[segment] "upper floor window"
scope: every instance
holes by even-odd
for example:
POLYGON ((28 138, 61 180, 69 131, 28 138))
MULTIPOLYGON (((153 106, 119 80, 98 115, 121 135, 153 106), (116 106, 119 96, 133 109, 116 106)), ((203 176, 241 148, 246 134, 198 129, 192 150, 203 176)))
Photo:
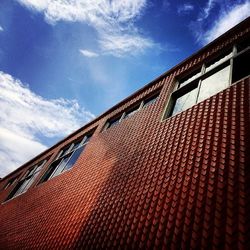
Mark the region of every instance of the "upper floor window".
POLYGON ((15 178, 11 178, 6 184, 3 189, 4 190, 8 188, 14 184, 18 178, 19 177, 13 177, 15 178))
POLYGON ((46 172, 41 179, 39 183, 45 182, 46 181, 58 175, 67 170, 71 169, 72 167, 75 163, 89 141, 90 138, 92 134, 88 134, 81 138, 68 145, 62 149, 61 149, 59 153, 55 159, 51 164, 46 172))
POLYGON ((46 161, 46 159, 38 164, 28 169, 28 170, 23 177, 19 180, 17 184, 14 188, 10 193, 6 200, 8 200, 21 194, 27 191, 33 183, 40 172, 46 161))
POLYGON ((229 86, 233 82, 235 82, 250 74, 250 70, 249 63, 250 59, 249 54, 250 51, 249 44, 241 43, 239 46, 235 47, 230 51, 228 51, 221 55, 217 58, 207 63, 204 63, 201 68, 196 69, 192 74, 179 79, 177 82, 177 88, 172 94, 165 115, 165 117, 173 116, 212 96, 223 90, 229 86))
POLYGON ((107 121, 104 127, 104 130, 114 126, 119 123, 123 120, 132 116, 138 111, 142 108, 146 107, 156 102, 159 96, 160 92, 161 91, 157 91, 157 92, 150 96, 137 103, 133 106, 129 108, 119 115, 114 117, 107 121))

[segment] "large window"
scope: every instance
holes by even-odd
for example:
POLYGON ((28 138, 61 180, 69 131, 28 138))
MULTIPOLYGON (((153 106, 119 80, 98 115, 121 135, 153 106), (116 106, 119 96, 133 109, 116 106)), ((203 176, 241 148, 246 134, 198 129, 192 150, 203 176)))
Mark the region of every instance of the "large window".
POLYGON ((165 117, 173 116, 212 96, 228 87, 232 83, 237 81, 250 74, 250 69, 249 64, 250 58, 249 54, 250 50, 249 46, 249 42, 244 41, 237 46, 226 52, 222 54, 218 57, 209 62, 205 63, 199 68, 194 71, 189 75, 183 77, 177 80, 177 88, 172 94, 165 113, 165 117))
POLYGON ((28 169, 28 170, 24 176, 19 180, 17 184, 11 192, 7 198, 7 200, 8 200, 21 194, 27 191, 29 188, 33 183, 40 172, 46 161, 46 159, 38 164, 28 169))
POLYGON ((45 182, 46 181, 58 175, 67 170, 71 169, 74 164, 87 144, 92 134, 88 134, 72 143, 71 143, 62 149, 59 153, 46 172, 42 178, 39 183, 45 182))

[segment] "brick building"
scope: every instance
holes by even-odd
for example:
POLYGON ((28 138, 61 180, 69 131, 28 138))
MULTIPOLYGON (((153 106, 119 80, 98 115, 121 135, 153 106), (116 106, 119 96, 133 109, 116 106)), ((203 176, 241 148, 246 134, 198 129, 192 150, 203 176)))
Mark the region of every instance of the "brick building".
POLYGON ((133 248, 202 249, 209 248, 250 249, 250 122, 249 118, 250 112, 250 17, 202 49, 86 125, 0 180, 0 249, 103 249, 133 248))

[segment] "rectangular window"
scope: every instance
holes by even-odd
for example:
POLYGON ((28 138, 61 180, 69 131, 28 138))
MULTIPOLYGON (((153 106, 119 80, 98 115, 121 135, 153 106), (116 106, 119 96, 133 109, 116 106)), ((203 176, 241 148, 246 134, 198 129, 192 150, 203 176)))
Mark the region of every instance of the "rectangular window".
POLYGON ((159 96, 159 93, 157 93, 157 94, 150 97, 146 99, 145 100, 144 102, 143 100, 143 107, 146 107, 156 102, 159 96))
POLYGON ((103 130, 105 130, 116 125, 122 121, 123 120, 132 116, 140 110, 140 109, 148 106, 155 103, 158 99, 160 92, 159 88, 158 90, 154 92, 154 93, 142 100, 136 103, 134 106, 130 107, 121 114, 120 115, 110 119, 106 123, 103 130))
POLYGON ((36 178, 39 174, 46 161, 46 159, 28 170, 22 179, 21 179, 10 193, 6 200, 8 200, 17 196, 27 191, 34 182, 36 178))
POLYGON ((114 118, 107 122, 109 123, 106 124, 106 128, 109 128, 114 126, 120 122, 121 116, 122 115, 119 116, 114 118))
POLYGON ((175 115, 210 97, 225 89, 230 86, 231 82, 235 82, 245 77, 250 75, 250 69, 249 65, 250 57, 250 48, 249 39, 242 42, 231 50, 225 52, 215 59, 214 59, 207 63, 203 64, 202 68, 194 71, 190 74, 178 80, 177 85, 177 89, 172 94, 166 111, 164 116, 167 117, 175 115))
POLYGON ((39 183, 45 182, 46 181, 72 168, 75 163, 79 157, 81 153, 82 152, 89 141, 92 135, 92 133, 87 135, 86 135, 82 138, 68 145, 61 150, 55 160, 53 161, 44 175, 41 179, 39 183))
POLYGON ((227 65, 222 68, 201 80, 200 85, 199 93, 198 98, 198 102, 200 102, 221 91, 229 86, 230 74, 230 65, 227 65))
POLYGON ((3 189, 4 190, 8 188, 14 184, 18 178, 19 177, 15 177, 11 179, 6 183, 6 184, 3 189))
POLYGON ((124 117, 123 115, 123 119, 128 118, 135 114, 139 109, 140 107, 140 103, 138 104, 132 108, 125 112, 124 117))

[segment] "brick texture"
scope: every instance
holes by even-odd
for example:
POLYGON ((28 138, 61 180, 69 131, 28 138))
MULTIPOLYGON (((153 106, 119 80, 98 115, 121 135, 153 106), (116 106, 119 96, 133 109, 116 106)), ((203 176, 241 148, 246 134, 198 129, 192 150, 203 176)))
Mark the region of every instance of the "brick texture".
MULTIPOLYGON (((245 78, 219 93, 183 112, 171 118, 162 120, 163 110, 173 88, 174 77, 188 70, 245 36, 250 36, 249 19, 238 28, 215 42, 177 67, 167 75, 158 80, 117 106, 114 110, 104 115, 57 145, 6 178, 0 180, 0 189, 15 175, 25 174, 25 170, 31 165, 51 155, 50 159, 40 176, 45 172, 51 161, 61 147, 93 128, 98 127, 86 148, 72 169, 40 185, 35 184, 25 193, 0 205, 0 249, 211 249, 250 249, 250 125, 250 78, 245 78), (142 109, 131 117, 124 120, 119 124, 104 131, 102 129, 107 119, 122 111, 137 101, 162 86, 160 97, 154 104, 142 109)), ((10 190, 0 191, 0 201, 4 202, 10 190)))

